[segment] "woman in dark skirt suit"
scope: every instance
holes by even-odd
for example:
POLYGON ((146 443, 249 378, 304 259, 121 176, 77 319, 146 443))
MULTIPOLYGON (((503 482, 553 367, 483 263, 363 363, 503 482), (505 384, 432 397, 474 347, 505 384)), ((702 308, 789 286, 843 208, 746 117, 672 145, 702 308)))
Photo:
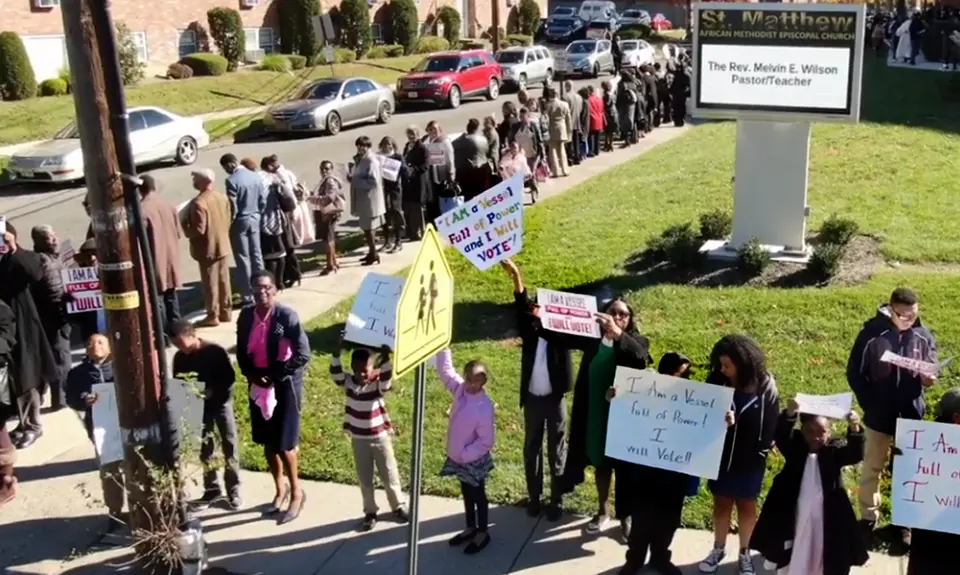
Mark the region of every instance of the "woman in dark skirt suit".
POLYGON ((254 275, 252 282, 255 304, 242 309, 237 321, 237 358, 240 371, 250 385, 249 401, 253 442, 264 447, 264 453, 275 483, 276 493, 270 512, 280 513, 284 504, 289 500, 289 506, 279 520, 279 524, 289 523, 298 517, 303 508, 306 497, 299 482, 297 450, 299 441, 304 369, 310 358, 309 342, 296 313, 293 309, 276 302, 277 287, 275 278, 269 271, 261 271, 254 275), (289 478, 289 486, 284 480, 284 473, 289 478))

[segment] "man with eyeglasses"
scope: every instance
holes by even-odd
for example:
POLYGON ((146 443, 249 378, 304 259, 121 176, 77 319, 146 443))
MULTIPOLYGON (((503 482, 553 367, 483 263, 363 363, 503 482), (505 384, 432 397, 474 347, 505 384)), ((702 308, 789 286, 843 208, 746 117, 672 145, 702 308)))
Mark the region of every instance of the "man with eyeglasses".
POLYGON ((880 506, 879 478, 887 465, 898 418, 922 420, 924 413, 923 389, 936 383, 936 379, 880 360, 887 350, 902 357, 936 363, 936 346, 932 333, 920 323, 918 299, 912 290, 900 287, 894 290, 888 303, 881 305, 874 317, 865 323, 853 345, 847 367, 847 379, 864 413, 863 422, 865 438, 864 456, 859 487, 860 524, 865 541, 870 546, 880 506))

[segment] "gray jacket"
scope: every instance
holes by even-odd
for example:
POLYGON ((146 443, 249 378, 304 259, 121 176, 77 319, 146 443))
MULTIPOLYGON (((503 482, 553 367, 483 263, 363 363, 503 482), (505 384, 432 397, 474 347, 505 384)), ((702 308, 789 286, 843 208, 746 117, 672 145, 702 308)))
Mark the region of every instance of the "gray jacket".
POLYGON ((266 192, 261 175, 240 166, 226 179, 226 193, 231 203, 232 221, 242 218, 258 218, 264 210, 266 201, 266 192))
POLYGON ((434 140, 428 137, 424 139, 424 143, 427 149, 427 157, 430 175, 430 181, 434 183, 442 183, 455 180, 456 174, 456 168, 454 164, 454 150, 449 138, 447 136, 441 135, 440 139, 434 140), (437 149, 442 153, 443 161, 442 165, 433 165, 433 154, 437 149))
POLYGON ((363 221, 383 216, 386 212, 380 161, 374 153, 367 153, 366 155, 354 157, 355 165, 350 182, 350 207, 352 215, 363 221))
POLYGON ((568 105, 570 109, 571 121, 571 127, 572 131, 581 131, 582 133, 584 127, 582 123, 583 118, 584 102, 582 97, 574 91, 569 91, 564 95, 563 99, 568 105))
POLYGON ((477 168, 487 163, 487 157, 489 148, 489 144, 487 140, 480 132, 473 134, 464 134, 457 138, 453 143, 455 163, 455 167, 457 171, 468 172, 467 168, 477 168))

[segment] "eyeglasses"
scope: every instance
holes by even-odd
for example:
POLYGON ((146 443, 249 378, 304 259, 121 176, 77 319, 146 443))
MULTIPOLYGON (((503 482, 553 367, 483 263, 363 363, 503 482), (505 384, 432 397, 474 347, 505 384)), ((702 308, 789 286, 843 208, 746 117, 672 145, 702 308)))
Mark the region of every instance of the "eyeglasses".
POLYGON ((611 310, 608 315, 612 317, 620 317, 629 318, 631 314, 630 313, 629 311, 611 310))

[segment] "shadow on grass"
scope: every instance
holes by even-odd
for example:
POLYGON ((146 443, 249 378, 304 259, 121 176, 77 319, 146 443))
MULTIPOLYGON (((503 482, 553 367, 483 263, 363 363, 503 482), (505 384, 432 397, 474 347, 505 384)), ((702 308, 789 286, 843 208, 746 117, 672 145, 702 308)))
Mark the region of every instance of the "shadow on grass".
POLYGON ((209 93, 216 96, 232 99, 240 102, 244 102, 260 106, 267 105, 269 102, 265 100, 254 98, 248 95, 237 94, 215 90, 210 90, 209 93))
POLYGON ((896 124, 913 127, 922 127, 952 133, 960 133, 960 73, 953 73, 888 66, 884 58, 877 58, 866 55, 864 62, 862 80, 861 121, 883 124, 896 124))

